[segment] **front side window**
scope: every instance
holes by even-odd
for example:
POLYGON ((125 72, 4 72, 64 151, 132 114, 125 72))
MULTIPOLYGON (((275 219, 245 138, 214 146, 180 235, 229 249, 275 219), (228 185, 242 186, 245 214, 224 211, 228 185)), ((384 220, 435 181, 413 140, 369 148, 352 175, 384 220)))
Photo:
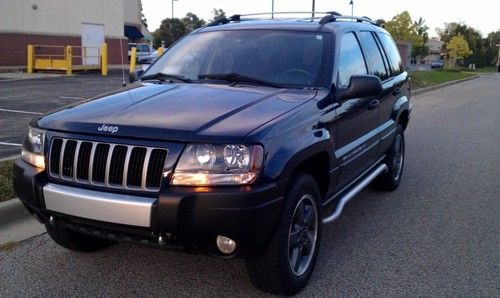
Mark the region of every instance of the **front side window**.
POLYGON ((340 47, 339 65, 338 76, 338 87, 344 88, 349 86, 351 76, 356 75, 367 74, 367 70, 364 58, 359 44, 353 32, 347 33, 342 37, 340 47))
POLYGON ((144 75, 162 73, 181 76, 194 81, 203 82, 203 78, 215 74, 219 75, 236 74, 241 76, 250 77, 280 85, 298 87, 322 87, 325 83, 324 55, 329 43, 325 40, 329 37, 323 33, 313 32, 298 32, 271 30, 229 30, 225 31, 204 32, 188 35, 169 49, 144 75))

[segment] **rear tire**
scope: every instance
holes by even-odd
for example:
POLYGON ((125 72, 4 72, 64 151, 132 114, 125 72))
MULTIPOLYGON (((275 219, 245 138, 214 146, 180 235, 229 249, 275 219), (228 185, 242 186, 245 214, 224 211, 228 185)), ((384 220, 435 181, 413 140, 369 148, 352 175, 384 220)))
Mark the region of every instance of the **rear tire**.
POLYGON ((313 272, 319 250, 319 246, 321 239, 321 232, 320 193, 316 182, 310 175, 300 174, 292 177, 285 199, 283 209, 273 236, 267 248, 261 255, 246 259, 246 266, 251 282, 256 288, 269 293, 281 295, 294 295, 301 291, 307 284, 313 272))
POLYGON ((390 191, 397 189, 400 183, 402 177, 404 164, 405 150, 404 128, 398 123, 396 131, 393 142, 387 153, 384 163, 388 166, 388 171, 379 175, 374 182, 374 187, 381 190, 390 191))
POLYGON ((59 227, 47 224, 46 229, 49 236, 59 245, 67 249, 80 252, 94 252, 102 249, 112 244, 112 242, 94 237, 59 227))

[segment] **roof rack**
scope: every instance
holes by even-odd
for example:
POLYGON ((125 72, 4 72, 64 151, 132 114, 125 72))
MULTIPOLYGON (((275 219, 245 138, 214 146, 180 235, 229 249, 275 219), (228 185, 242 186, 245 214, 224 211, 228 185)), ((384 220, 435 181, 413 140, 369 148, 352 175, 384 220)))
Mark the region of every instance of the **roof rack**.
POLYGON ((373 21, 368 17, 364 16, 365 17, 350 16, 346 15, 342 15, 335 12, 332 12, 322 18, 319 22, 322 25, 339 20, 356 20, 356 22, 366 22, 376 26, 380 25, 373 21))
MULTIPOLYGON (((254 20, 259 19, 278 19, 274 17, 274 15, 293 14, 310 14, 310 17, 301 18, 301 19, 312 20, 319 19, 319 24, 323 25, 338 20, 355 20, 358 22, 366 22, 378 26, 378 24, 374 22, 368 17, 364 17, 346 16, 334 11, 325 12, 321 12, 307 11, 308 12, 300 11, 294 11, 292 12, 265 12, 261 13, 241 14, 236 14, 228 18, 222 18, 211 22, 206 25, 207 27, 220 25, 227 24, 231 22, 237 22, 254 20), (249 17, 263 16, 266 15, 270 15, 270 18, 244 18, 249 17), (314 16, 317 14, 325 16, 320 17, 314 16)), ((299 19, 295 17, 294 19, 299 19)))

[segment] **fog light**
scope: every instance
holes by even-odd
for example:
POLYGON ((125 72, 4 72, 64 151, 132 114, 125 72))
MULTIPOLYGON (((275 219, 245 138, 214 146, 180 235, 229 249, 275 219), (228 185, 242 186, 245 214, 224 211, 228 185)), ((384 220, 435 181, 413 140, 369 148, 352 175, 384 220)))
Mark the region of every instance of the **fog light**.
POLYGON ((217 235, 216 243, 218 248, 222 253, 226 254, 230 254, 234 252, 236 248, 236 242, 233 240, 227 237, 219 235, 218 237, 217 235))

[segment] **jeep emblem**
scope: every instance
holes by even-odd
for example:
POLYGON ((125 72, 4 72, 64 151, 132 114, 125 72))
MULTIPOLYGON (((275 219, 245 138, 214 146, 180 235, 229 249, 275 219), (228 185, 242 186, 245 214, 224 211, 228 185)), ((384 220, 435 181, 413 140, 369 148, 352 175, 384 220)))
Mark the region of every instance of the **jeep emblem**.
POLYGON ((97 130, 100 131, 106 132, 115 133, 119 130, 119 128, 118 126, 114 126, 103 124, 101 125, 103 126, 98 127, 97 130))

